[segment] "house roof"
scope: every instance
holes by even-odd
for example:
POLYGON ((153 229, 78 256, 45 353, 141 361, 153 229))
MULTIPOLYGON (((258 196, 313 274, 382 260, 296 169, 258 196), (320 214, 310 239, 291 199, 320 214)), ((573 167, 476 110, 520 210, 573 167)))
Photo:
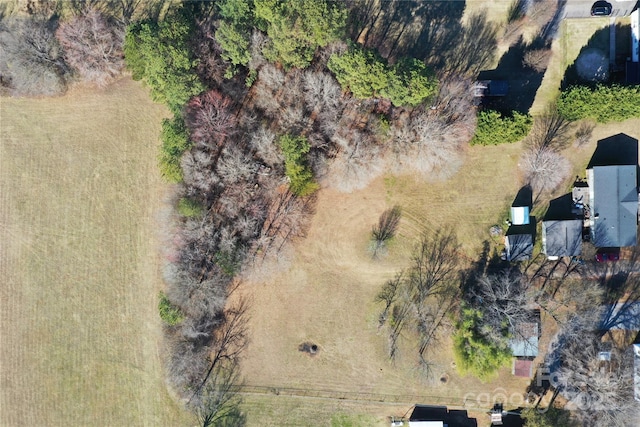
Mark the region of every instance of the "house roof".
POLYGON ((542 251, 548 256, 576 256, 581 254, 582 240, 582 233, 583 221, 578 218, 573 220, 551 220, 542 222, 542 243, 543 247, 542 251))
POLYGON ((531 228, 531 224, 527 225, 512 225, 507 231, 505 238, 505 247, 508 261, 521 261, 530 259, 533 253, 533 234, 531 228))
POLYGON ((409 427, 419 427, 434 426, 439 424, 431 424, 429 423, 440 422, 449 427, 477 427, 477 419, 468 417, 467 411, 463 410, 449 410, 444 406, 420 405, 415 405, 409 419, 409 427))
POLYGON ((518 357, 536 357, 538 354, 539 326, 538 322, 523 322, 517 325, 515 331, 513 331, 513 338, 510 339, 509 344, 513 356, 518 357))
POLYGON ((594 243, 596 247, 614 247, 635 246, 637 241, 638 194, 637 189, 637 165, 614 165, 610 166, 593 166, 593 189, 594 199, 591 206, 594 216, 594 243))

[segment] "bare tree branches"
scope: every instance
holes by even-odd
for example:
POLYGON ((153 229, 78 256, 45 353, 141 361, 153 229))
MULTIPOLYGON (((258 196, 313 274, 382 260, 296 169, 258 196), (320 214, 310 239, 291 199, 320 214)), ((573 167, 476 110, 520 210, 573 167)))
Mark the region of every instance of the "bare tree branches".
POLYGON ((68 64, 75 69, 82 80, 103 87, 119 76, 124 66, 123 51, 124 30, 121 25, 114 22, 110 22, 108 18, 95 9, 90 9, 68 21, 61 24, 56 32, 56 37, 65 50, 64 56, 68 64))
POLYGON ((638 414, 638 405, 633 396, 633 357, 629 348, 620 349, 608 343, 601 342, 592 330, 583 328, 579 321, 573 328, 569 327, 562 332, 555 345, 561 365, 554 374, 557 381, 557 387, 569 401, 568 407, 576 411, 584 426, 633 426, 637 419, 633 416, 638 414))
POLYGON ((549 148, 544 148, 540 149, 532 148, 525 152, 520 162, 520 166, 525 176, 525 180, 530 184, 532 188, 539 192, 546 191, 551 191, 557 188, 563 181, 569 177, 571 167, 567 159, 555 151, 549 148))
POLYGON ((235 114, 231 110, 231 99, 216 90, 211 90, 190 100, 185 109, 185 121, 190 131, 190 138, 195 142, 215 151, 222 145, 227 137, 232 133, 235 128, 236 122, 235 114))
POLYGON ((475 286, 470 289, 470 296, 474 299, 474 303, 483 314, 482 319, 488 333, 495 342, 501 342, 504 336, 501 332, 506 328, 517 335, 519 325, 532 321, 532 295, 529 289, 529 282, 517 271, 505 270, 495 275, 482 275, 475 280, 475 286))
POLYGON ((393 238, 399 224, 401 216, 401 209, 399 205, 396 205, 391 208, 384 211, 380 217, 377 225, 373 227, 371 235, 371 250, 373 258, 377 258, 385 248, 388 241, 393 238))
POLYGON ((0 23, 0 70, 2 86, 8 88, 10 94, 20 96, 49 95, 55 95, 63 93, 66 89, 69 73, 68 67, 63 59, 63 52, 54 35, 55 22, 31 17, 27 18, 12 18, 0 23))
POLYGON ((380 148, 369 134, 356 130, 350 130, 344 138, 340 135, 334 137, 333 141, 339 150, 335 157, 329 161, 328 169, 321 182, 330 187, 346 193, 365 188, 372 181, 383 173, 385 164, 384 156, 380 148))

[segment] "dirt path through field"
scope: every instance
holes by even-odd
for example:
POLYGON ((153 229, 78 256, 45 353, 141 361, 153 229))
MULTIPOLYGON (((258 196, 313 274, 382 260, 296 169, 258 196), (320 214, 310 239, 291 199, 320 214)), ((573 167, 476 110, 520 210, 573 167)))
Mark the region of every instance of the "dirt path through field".
POLYGON ((156 309, 160 281, 157 238, 158 216, 167 187, 161 183, 155 162, 161 118, 167 114, 164 108, 151 102, 143 87, 126 78, 104 92, 78 89, 63 97, 44 99, 1 99, 0 186, 0 334, 0 424, 4 426, 36 425, 57 426, 148 426, 184 424, 184 415, 166 393, 159 358, 160 321, 156 309))

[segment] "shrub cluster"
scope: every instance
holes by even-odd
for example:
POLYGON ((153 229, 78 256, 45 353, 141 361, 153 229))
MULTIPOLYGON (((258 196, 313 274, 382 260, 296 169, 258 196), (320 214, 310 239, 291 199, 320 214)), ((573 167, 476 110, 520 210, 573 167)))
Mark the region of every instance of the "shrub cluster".
POLYGON ((170 326, 174 326, 179 324, 184 320, 184 316, 180 309, 172 304, 165 293, 161 291, 159 294, 159 301, 158 306, 159 314, 164 323, 170 326))
POLYGON ((387 62, 373 51, 352 46, 347 52, 340 54, 334 54, 330 57, 327 66, 335 75, 342 88, 350 91, 356 98, 364 98, 381 97, 390 99, 395 106, 417 106, 437 92, 438 81, 432 71, 428 69, 424 63, 416 59, 410 58, 403 58, 391 67, 387 62))
POLYGON ((312 170, 309 168, 306 156, 310 149, 310 145, 306 138, 299 136, 284 135, 279 138, 278 143, 282 150, 285 158, 285 172, 290 181, 290 187, 294 194, 301 196, 308 196, 318 189, 318 185, 314 180, 312 170))
POLYGON ((504 116, 499 112, 492 110, 483 110, 478 112, 478 118, 476 131, 474 136, 470 143, 472 145, 496 145, 516 142, 522 139, 528 134, 532 127, 533 123, 532 117, 527 114, 523 114, 513 111, 511 116, 504 116))
MULTIPOLYGON (((483 313, 479 310, 464 306, 461 310, 460 319, 456 326, 456 331, 453 337, 454 349, 454 353, 458 369, 463 373, 470 373, 483 380, 490 378, 499 368, 508 364, 511 358, 511 352, 508 346, 504 345, 500 345, 483 333, 482 329, 485 324, 483 320, 483 313)), ((506 329, 503 336, 507 336, 506 329)))
POLYGON ((613 121, 621 121, 635 117, 640 117, 640 85, 630 86, 614 85, 578 86, 572 86, 562 92, 557 104, 560 114, 567 119, 573 121, 590 117, 600 123, 605 123, 613 121))
POLYGON ((159 166, 161 174, 168 182, 177 183, 182 181, 183 177, 180 160, 184 152, 188 150, 192 145, 189 139, 183 118, 178 115, 170 119, 163 119, 162 123, 161 138, 162 143, 159 158, 159 166))

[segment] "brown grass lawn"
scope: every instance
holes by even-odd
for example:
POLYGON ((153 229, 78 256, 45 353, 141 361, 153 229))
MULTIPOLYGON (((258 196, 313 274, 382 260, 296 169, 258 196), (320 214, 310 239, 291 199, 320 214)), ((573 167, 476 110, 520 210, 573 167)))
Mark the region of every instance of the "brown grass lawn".
MULTIPOLYGON (((243 290, 252 297, 251 341, 244 364, 244 373, 248 384, 271 387, 293 387, 311 390, 332 390, 336 392, 365 393, 409 396, 400 408, 383 407, 375 414, 382 418, 386 415, 402 415, 410 402, 460 404, 465 393, 507 388, 510 392, 524 392, 527 381, 514 379, 506 368, 495 381, 484 384, 470 377, 460 378, 453 367, 450 342, 445 336, 442 345, 434 349, 433 356, 435 381, 422 378, 417 374, 411 343, 404 343, 405 351, 394 366, 386 359, 386 335, 377 331, 378 306, 374 302, 374 297, 385 280, 407 264, 409 253, 421 233, 442 226, 453 227, 462 241, 467 260, 477 255, 484 239, 489 239, 488 227, 500 220, 518 188, 518 178, 514 174, 521 147, 516 144, 502 147, 475 147, 469 150, 466 163, 457 175, 447 182, 429 183, 415 181, 410 177, 388 177, 377 181, 365 190, 351 194, 321 191, 308 237, 297 246, 296 258, 291 268, 267 283, 247 283, 243 290), (372 261, 367 251, 369 232, 381 212, 394 204, 400 204, 404 212, 399 234, 387 258, 381 261, 372 261), (298 351, 297 346, 306 340, 319 344, 319 352, 314 358, 298 351), (445 386, 437 378, 446 373, 450 378, 445 386)), ((250 425, 279 425, 280 420, 260 416, 265 411, 252 411, 249 416, 250 425)), ((321 410, 323 402, 308 398, 315 411, 321 410)), ((283 398, 273 395, 270 399, 275 407, 283 398)), ((247 396, 249 409, 256 403, 251 396, 247 396)), ((327 425, 325 418, 312 425, 327 425)), ((325 412, 333 413, 333 406, 325 412)))
POLYGON ((160 322, 157 312, 157 293, 161 285, 156 234, 165 186, 161 182, 156 165, 157 144, 161 118, 167 115, 165 108, 152 103, 140 85, 126 78, 103 92, 77 89, 62 98, 38 99, 0 99, 0 276, 0 426, 160 426, 192 424, 166 391, 159 356, 160 322))

